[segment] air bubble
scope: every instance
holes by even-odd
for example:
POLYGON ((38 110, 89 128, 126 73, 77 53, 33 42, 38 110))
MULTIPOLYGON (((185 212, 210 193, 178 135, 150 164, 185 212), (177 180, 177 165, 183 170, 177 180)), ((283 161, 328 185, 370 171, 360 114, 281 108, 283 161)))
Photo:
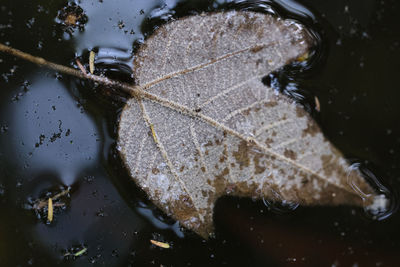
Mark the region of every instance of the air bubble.
POLYGON ((283 215, 281 214, 286 214, 294 211, 299 207, 299 203, 292 202, 284 200, 282 196, 277 192, 273 191, 274 196, 272 200, 268 200, 264 198, 263 197, 263 201, 264 205, 268 208, 268 210, 276 214, 283 215))
POLYGON ((364 167, 359 163, 353 163, 349 168, 347 172, 347 179, 348 183, 357 194, 358 194, 365 204, 364 209, 365 215, 371 219, 379 221, 384 220, 390 217, 398 208, 398 201, 393 193, 379 181, 379 179, 369 170, 364 167), (353 175, 349 175, 354 171, 358 172, 371 186, 375 190, 376 194, 368 194, 362 191, 350 178, 353 175))

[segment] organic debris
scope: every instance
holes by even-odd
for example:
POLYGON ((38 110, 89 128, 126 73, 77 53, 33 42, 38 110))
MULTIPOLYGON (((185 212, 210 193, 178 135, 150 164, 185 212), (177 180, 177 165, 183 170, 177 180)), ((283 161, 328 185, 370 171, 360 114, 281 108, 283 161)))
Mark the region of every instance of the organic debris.
POLYGON ((48 222, 52 222, 54 219, 54 214, 56 210, 61 209, 66 207, 67 200, 66 198, 70 192, 70 188, 68 188, 64 190, 57 194, 52 197, 48 195, 47 193, 45 197, 35 200, 37 201, 34 201, 31 207, 37 214, 39 216, 43 218, 47 218, 48 222))
POLYGON ((154 240, 150 240, 150 241, 152 244, 161 248, 168 249, 170 248, 170 245, 167 243, 162 242, 154 240))
POLYGON ((49 222, 52 222, 53 218, 53 203, 52 198, 49 198, 48 201, 48 215, 47 217, 49 222))
POLYGON ((317 96, 315 96, 315 110, 319 112, 320 112, 321 109, 320 102, 317 96))
POLYGON ((74 28, 78 28, 81 31, 85 30, 84 29, 84 25, 88 22, 88 18, 81 7, 73 2, 69 2, 67 6, 61 9, 58 13, 57 18, 60 24, 63 25, 65 31, 71 34, 72 33, 74 32, 74 28))
POLYGON ((95 53, 94 51, 90 51, 89 60, 89 69, 91 74, 95 73, 94 72, 95 67, 94 66, 95 53))
POLYGON ((67 259, 79 257, 86 253, 88 249, 87 248, 86 246, 82 245, 74 247, 73 247, 65 251, 66 252, 62 255, 67 259))
POLYGON ((74 254, 75 257, 78 257, 84 254, 87 250, 87 248, 85 247, 83 248, 79 251, 74 254))
POLYGON ((87 75, 86 69, 85 68, 82 64, 79 59, 76 59, 76 62, 78 67, 82 72, 83 74, 87 75))

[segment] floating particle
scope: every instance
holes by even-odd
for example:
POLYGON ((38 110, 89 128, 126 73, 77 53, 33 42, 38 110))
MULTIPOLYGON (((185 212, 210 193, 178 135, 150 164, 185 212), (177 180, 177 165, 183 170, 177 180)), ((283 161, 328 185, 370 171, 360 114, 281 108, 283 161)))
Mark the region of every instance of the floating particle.
POLYGON ((167 243, 162 242, 153 240, 150 240, 150 242, 154 245, 162 248, 169 249, 170 247, 171 246, 167 243))
POLYGON ((321 108, 320 110, 320 102, 317 96, 314 97, 315 101, 315 110, 319 112, 320 112, 321 108))
POLYGON ((84 27, 88 20, 88 18, 84 11, 80 6, 75 4, 76 3, 69 3, 69 4, 60 10, 58 11, 57 18, 58 22, 63 26, 64 30, 70 34, 74 32, 74 28, 78 28, 81 31, 83 31, 84 27))
POLYGON ((95 73, 94 72, 94 67, 95 53, 94 51, 90 51, 89 60, 89 69, 91 74, 95 73))
POLYGON ((53 203, 52 198, 49 198, 48 201, 48 213, 47 218, 49 222, 52 222, 53 218, 53 203))
POLYGON ((75 257, 78 257, 84 254, 87 250, 87 248, 85 247, 83 248, 79 251, 74 254, 75 257))
POLYGON ((125 26, 125 24, 121 19, 118 23, 118 25, 119 29, 123 29, 125 26))

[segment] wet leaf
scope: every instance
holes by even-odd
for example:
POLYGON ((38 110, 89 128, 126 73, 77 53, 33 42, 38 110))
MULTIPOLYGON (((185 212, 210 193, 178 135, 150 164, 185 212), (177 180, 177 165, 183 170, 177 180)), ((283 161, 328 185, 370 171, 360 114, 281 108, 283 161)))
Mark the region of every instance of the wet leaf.
POLYGON ((325 139, 318 126, 302 108, 287 97, 279 95, 262 83, 262 78, 271 72, 306 54, 312 44, 312 40, 303 26, 292 21, 279 19, 268 15, 249 12, 228 12, 187 17, 161 26, 139 49, 134 64, 134 73, 137 85, 147 92, 149 96, 139 95, 129 100, 122 113, 119 128, 119 146, 122 157, 132 177, 155 204, 186 227, 206 238, 213 232, 213 210, 215 201, 221 196, 228 195, 291 202, 306 205, 363 205, 363 201, 353 187, 366 194, 373 195, 372 189, 357 172, 346 173, 348 165, 340 152, 325 139))

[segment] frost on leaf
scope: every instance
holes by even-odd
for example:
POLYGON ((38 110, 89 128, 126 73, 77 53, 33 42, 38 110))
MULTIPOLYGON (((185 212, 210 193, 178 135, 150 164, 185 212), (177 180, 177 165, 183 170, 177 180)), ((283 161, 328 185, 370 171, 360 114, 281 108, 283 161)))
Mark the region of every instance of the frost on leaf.
POLYGON ((302 108, 284 96, 275 94, 273 90, 262 83, 262 77, 307 53, 313 41, 302 25, 265 14, 233 11, 187 17, 167 24, 159 28, 139 49, 134 64, 134 73, 137 85, 153 96, 145 98, 138 96, 129 100, 122 113, 119 128, 119 144, 124 162, 132 177, 156 205, 183 225, 206 238, 213 232, 213 207, 218 197, 225 195, 282 200, 308 205, 337 205, 341 204, 362 205, 362 200, 352 186, 367 194, 374 192, 357 172, 346 173, 348 165, 340 152, 325 139, 317 125, 302 108))

